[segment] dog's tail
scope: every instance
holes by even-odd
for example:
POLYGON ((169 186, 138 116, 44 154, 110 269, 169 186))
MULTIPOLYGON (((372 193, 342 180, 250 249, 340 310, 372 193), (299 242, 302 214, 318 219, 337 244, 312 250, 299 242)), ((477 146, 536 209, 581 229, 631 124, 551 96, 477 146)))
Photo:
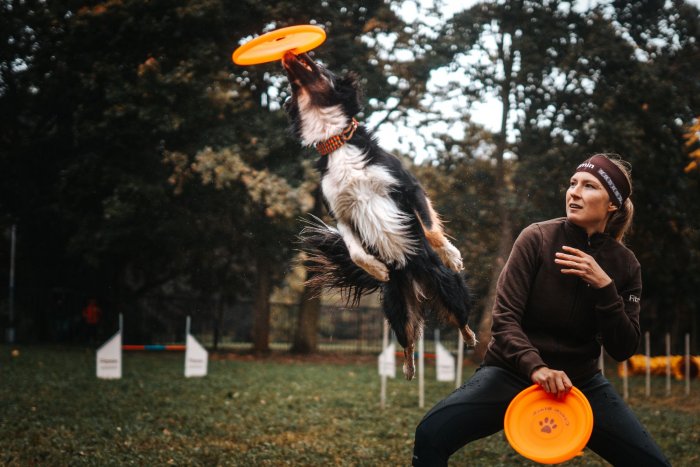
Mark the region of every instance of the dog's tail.
POLYGON ((338 230, 329 226, 313 215, 311 219, 303 219, 305 225, 298 237, 302 251, 306 253, 305 265, 309 274, 305 285, 320 293, 325 290, 338 292, 348 305, 357 306, 362 296, 375 292, 383 284, 354 263, 351 258, 347 247, 338 230))

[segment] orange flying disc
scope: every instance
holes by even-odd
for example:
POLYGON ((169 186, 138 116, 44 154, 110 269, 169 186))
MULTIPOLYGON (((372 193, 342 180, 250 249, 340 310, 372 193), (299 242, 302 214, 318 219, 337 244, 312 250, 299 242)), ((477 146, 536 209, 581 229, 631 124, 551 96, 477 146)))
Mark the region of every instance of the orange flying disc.
POLYGON ((251 65, 280 60, 288 50, 296 54, 303 53, 313 49, 325 41, 326 35, 324 30, 318 26, 308 25, 297 25, 271 31, 255 38, 237 48, 233 53, 232 57, 234 62, 239 65, 251 65))
POLYGON ((522 391, 511 401, 505 415, 504 430, 510 445, 519 453, 525 457, 543 464, 556 464, 570 459, 581 453, 590 438, 593 426, 593 413, 588 401, 581 391, 574 387, 562 400, 547 393, 536 384, 522 391))

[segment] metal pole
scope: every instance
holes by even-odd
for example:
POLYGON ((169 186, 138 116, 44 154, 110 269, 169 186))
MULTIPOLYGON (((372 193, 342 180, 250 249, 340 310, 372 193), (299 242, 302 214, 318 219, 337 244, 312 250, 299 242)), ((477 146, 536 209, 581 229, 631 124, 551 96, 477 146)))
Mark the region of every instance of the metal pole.
POLYGON ((687 397, 690 393, 690 334, 686 332, 685 337, 685 394, 687 397))
MULTIPOLYGON (((386 397, 387 381, 387 377, 385 373, 380 376, 381 380, 380 395, 380 406, 383 410, 386 406, 386 397)), ((383 320, 383 325, 382 348, 382 352, 388 347, 389 343, 389 325, 387 320, 383 320)))
POLYGON ((16 240, 16 224, 13 224, 11 228, 10 274, 9 279, 9 306, 8 315, 9 326, 6 332, 6 341, 11 344, 15 342, 15 325, 14 306, 15 284, 15 262, 16 240))
POLYGON ((455 385, 457 389, 462 385, 463 370, 464 341, 461 332, 458 332, 458 343, 457 370, 456 372, 455 385))
POLYGON ((419 379, 418 383, 419 395, 419 408, 424 408, 424 337, 422 334, 418 342, 418 375, 419 379))
POLYGON ((649 397, 651 392, 650 383, 650 335, 648 331, 645 334, 645 343, 646 365, 645 393, 646 397, 649 397))
POLYGON ((666 385, 665 392, 667 397, 671 395, 671 344, 670 333, 666 333, 665 337, 666 359, 666 385))
POLYGON ((187 336, 190 335, 190 330, 191 320, 189 314, 186 319, 186 330, 185 339, 187 339, 187 336))
POLYGON ((362 314, 360 311, 358 314, 358 318, 356 321, 357 325, 356 332, 356 352, 359 354, 361 351, 361 340, 360 338, 361 334, 362 318, 362 314))

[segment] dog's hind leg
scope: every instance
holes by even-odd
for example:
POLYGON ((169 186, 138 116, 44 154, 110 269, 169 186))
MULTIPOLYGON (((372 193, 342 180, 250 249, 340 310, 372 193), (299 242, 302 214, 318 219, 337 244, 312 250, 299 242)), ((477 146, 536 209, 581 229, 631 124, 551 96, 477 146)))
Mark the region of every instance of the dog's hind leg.
POLYGON ((469 315, 471 310, 471 299, 465 281, 459 273, 451 271, 441 264, 435 253, 430 252, 427 259, 433 265, 426 270, 427 274, 422 275, 422 281, 429 289, 430 300, 441 321, 446 322, 458 328, 464 339, 466 345, 471 347, 475 346, 477 342, 475 333, 471 329, 468 324, 469 315))
POLYGON ((466 324, 458 328, 461 334, 465 344, 469 347, 475 347, 478 342, 476 335, 472 329, 466 324))
POLYGON ((404 349, 404 357, 403 372, 406 379, 411 381, 415 374, 414 352, 416 340, 421 336, 423 325, 423 320, 420 313, 418 296, 414 281, 408 278, 404 271, 392 271, 390 279, 383 287, 382 305, 385 315, 396 335, 398 342, 404 349))
POLYGON ((457 272, 463 270, 463 265, 461 253, 445 236, 441 220, 436 212, 433 208, 430 200, 421 189, 416 195, 416 213, 420 221, 427 240, 431 247, 438 255, 444 264, 453 271, 457 272))
POLYGON ((469 347, 474 347, 477 342, 476 336, 469 326, 468 321, 471 305, 468 291, 463 279, 458 273, 450 272, 443 277, 438 287, 440 294, 438 311, 446 321, 458 328, 464 340, 465 344, 469 347))
POLYGON ((412 342, 404 348, 404 363, 402 369, 406 380, 412 380, 415 374, 415 360, 414 358, 415 344, 412 342))
POLYGON ((338 220, 337 228, 347 247, 352 261, 369 274, 380 281, 385 282, 389 279, 389 273, 386 265, 365 251, 360 241, 348 225, 338 220))

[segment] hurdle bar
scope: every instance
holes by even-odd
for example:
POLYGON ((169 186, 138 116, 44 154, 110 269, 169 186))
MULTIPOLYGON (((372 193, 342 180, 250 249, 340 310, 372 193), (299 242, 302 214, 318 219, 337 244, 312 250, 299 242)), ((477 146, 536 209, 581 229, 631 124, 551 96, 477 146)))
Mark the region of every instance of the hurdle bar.
POLYGON ((96 369, 97 377, 103 379, 120 379, 122 375, 122 351, 185 351, 185 360, 184 377, 199 377, 206 376, 208 364, 208 352, 190 333, 191 318, 187 315, 186 324, 186 344, 132 344, 122 345, 123 315, 119 314, 119 331, 97 350, 96 363, 96 369))
POLYGON ((168 344, 164 345, 160 344, 153 344, 135 345, 129 344, 131 345, 122 345, 122 350, 125 351, 186 351, 187 346, 180 344, 168 344))

